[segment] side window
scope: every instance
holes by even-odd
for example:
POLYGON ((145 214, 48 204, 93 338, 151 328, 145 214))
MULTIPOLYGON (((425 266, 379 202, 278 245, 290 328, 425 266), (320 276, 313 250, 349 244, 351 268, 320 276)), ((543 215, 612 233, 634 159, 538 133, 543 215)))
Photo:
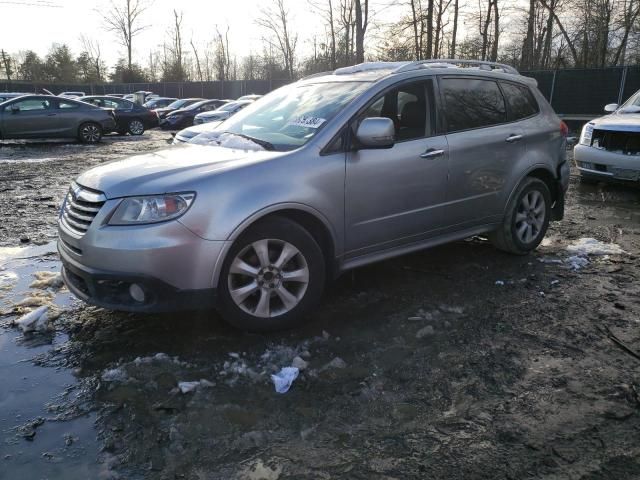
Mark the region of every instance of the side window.
POLYGON ((386 117, 392 120, 395 126, 396 140, 397 142, 422 138, 431 135, 431 126, 433 122, 433 100, 432 85, 430 81, 408 83, 393 89, 373 101, 366 110, 360 119, 375 117, 386 117))
POLYGON ((79 108, 80 105, 78 103, 65 101, 66 100, 59 100, 58 103, 58 107, 59 109, 68 110, 75 109, 79 108))
POLYGON ((444 110, 448 128, 448 132, 453 132, 501 124, 506 121, 506 111, 504 98, 496 82, 491 80, 460 78, 443 78, 441 82, 442 93, 445 105, 444 110))
POLYGON ((508 118, 510 121, 514 121, 526 118, 534 115, 539 112, 539 107, 534 97, 529 88, 509 83, 500 83, 508 106, 508 118))
POLYGON ((114 105, 107 108, 111 108, 123 110, 129 110, 133 109, 134 105, 133 103, 127 100, 115 100, 111 102, 108 102, 113 104, 114 105))
POLYGON ((17 108, 21 111, 37 111, 48 110, 51 106, 51 101, 43 99, 29 99, 27 100, 19 101, 12 104, 7 108, 13 109, 17 108))

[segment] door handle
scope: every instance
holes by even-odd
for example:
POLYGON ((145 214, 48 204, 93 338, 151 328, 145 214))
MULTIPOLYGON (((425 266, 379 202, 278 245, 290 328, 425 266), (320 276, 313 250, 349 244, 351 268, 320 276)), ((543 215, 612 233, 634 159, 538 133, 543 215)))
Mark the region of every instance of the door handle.
POLYGON ((435 158, 443 155, 444 154, 444 150, 429 149, 429 150, 420 155, 420 157, 426 159, 435 158))
POLYGON ((508 143, 514 143, 523 139, 523 135, 521 135, 511 134, 505 141, 508 143))
POLYGON ((47 114, 47 116, 52 117, 52 116, 56 116, 58 114, 54 113, 51 113, 47 114))

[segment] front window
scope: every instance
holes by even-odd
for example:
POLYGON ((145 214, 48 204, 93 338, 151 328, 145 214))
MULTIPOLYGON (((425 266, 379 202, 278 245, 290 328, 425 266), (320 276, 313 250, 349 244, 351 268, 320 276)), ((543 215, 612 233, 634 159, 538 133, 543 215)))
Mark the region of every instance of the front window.
POLYGON ((367 82, 335 82, 337 83, 297 84, 284 87, 273 92, 232 117, 225 122, 223 131, 234 134, 253 138, 264 144, 272 146, 274 150, 284 151, 299 148, 310 140, 335 116, 371 84, 367 82))
POLYGON ((173 102, 169 104, 167 108, 178 109, 179 109, 190 104, 195 102, 188 100, 184 99, 180 99, 173 102))

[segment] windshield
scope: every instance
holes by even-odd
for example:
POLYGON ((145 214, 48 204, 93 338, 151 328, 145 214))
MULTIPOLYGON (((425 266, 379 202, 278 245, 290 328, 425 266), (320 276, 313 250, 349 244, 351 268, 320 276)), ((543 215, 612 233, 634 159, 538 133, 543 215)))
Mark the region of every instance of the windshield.
POLYGON ((187 99, 181 99, 173 102, 169 104, 167 108, 179 109, 187 104, 191 103, 193 102, 187 99))
POLYGON ((305 144, 312 138, 355 97, 369 86, 369 82, 335 82, 337 83, 294 84, 277 90, 248 106, 225 122, 223 131, 238 135, 247 136, 272 145, 275 150, 293 150, 305 144))
POLYGON ((218 108, 216 111, 231 111, 235 109, 239 104, 236 102, 230 102, 218 108))
POLYGON ((640 91, 638 91, 627 100, 620 108, 621 109, 629 107, 640 107, 640 91))

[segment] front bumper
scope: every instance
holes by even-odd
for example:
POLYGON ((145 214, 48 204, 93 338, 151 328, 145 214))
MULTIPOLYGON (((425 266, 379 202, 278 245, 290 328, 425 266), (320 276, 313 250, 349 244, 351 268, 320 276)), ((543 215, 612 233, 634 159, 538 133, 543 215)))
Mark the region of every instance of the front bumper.
POLYGON ((634 181, 640 181, 640 155, 628 155, 621 153, 612 152, 585 145, 577 145, 574 149, 574 160, 577 168, 582 175, 596 177, 604 179, 608 178, 613 180, 634 181))
POLYGON ((81 236, 70 230, 63 224, 59 224, 58 249, 63 266, 63 279, 72 293, 85 302, 114 310, 149 312, 210 308, 215 302, 214 272, 217 262, 227 243, 223 241, 207 241, 197 236, 177 221, 132 227, 119 227, 103 225, 103 221, 109 209, 109 200, 94 220, 86 233, 81 236), (129 291, 132 284, 137 284, 145 294, 143 301, 136 301, 129 291))

